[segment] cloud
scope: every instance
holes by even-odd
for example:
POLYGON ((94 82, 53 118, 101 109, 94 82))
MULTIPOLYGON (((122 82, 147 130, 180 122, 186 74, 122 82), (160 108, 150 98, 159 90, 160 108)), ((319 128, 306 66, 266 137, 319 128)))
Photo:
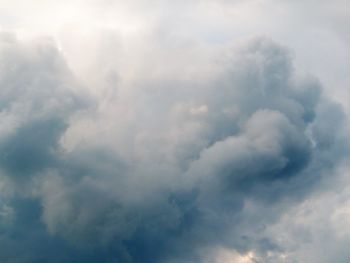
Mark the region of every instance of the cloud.
POLYGON ((18 41, 14 35, 4 33, 1 37, 2 76, 1 81, 1 111, 3 131, 0 135, 0 146, 2 153, 1 168, 12 177, 16 175, 20 177, 27 176, 43 168, 49 164, 53 165, 55 153, 58 149, 58 139, 68 125, 70 113, 78 109, 83 100, 75 95, 73 90, 67 87, 75 85, 74 79, 54 45, 49 39, 40 40, 24 44, 18 41))
MULTIPOLYGON (((2 33, 0 39, 0 244, 4 249, 0 254, 1 262, 153 262, 157 263, 194 262, 285 262, 318 261, 324 249, 324 237, 331 237, 332 253, 345 262, 348 257, 344 249, 348 241, 346 228, 347 204, 345 163, 348 154, 347 115, 341 104, 333 103, 317 77, 303 75, 292 51, 267 37, 237 39, 225 31, 253 21, 253 16, 266 17, 264 9, 274 1, 259 2, 195 1, 176 3, 153 1, 154 9, 136 0, 126 4, 116 1, 99 3, 74 1, 73 6, 83 8, 82 16, 69 20, 71 27, 59 20, 37 29, 52 33, 53 37, 24 38, 23 31, 32 33, 37 22, 50 21, 46 5, 33 4, 33 10, 47 10, 46 17, 39 17, 25 26, 26 16, 12 25, 18 33, 2 33), (141 17, 125 16, 125 21, 133 21, 130 31, 112 27, 117 6, 141 17), (230 14, 236 14, 234 22, 224 15, 217 23, 213 22, 222 8, 230 14), (178 17, 194 22, 192 27, 184 26, 178 17), (95 24, 103 11, 108 11, 99 24, 95 24), (245 18, 237 11, 247 11, 252 17, 245 18), (325 201, 330 203, 327 209, 321 208, 325 201), (211 34, 220 27, 220 36, 211 34), (194 8, 193 16, 189 14, 189 6, 194 8), (89 30, 81 30, 82 25, 88 26, 89 30), (148 21, 142 27, 139 21, 148 21)), ((68 3, 56 4, 59 10, 67 10, 68 3)), ((247 32, 260 32, 247 25, 247 32)), ((9 12, 15 17, 25 11, 9 12)), ((322 257, 323 262, 331 262, 330 258, 322 257)), ((18 5, 7 1, 5 6, 18 5)), ((273 36, 278 36, 277 31, 271 30, 273 36)))

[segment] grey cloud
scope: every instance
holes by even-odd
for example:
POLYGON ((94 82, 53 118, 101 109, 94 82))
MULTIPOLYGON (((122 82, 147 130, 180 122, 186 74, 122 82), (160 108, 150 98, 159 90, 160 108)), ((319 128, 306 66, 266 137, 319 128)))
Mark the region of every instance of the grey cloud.
MULTIPOLYGON (((12 221, 0 234, 0 244, 8 248, 0 256, 6 262, 204 262, 202 250, 219 246, 233 249, 241 253, 251 251, 263 255, 284 250, 268 235, 262 235, 267 225, 272 224, 292 205, 312 191, 319 171, 331 170, 339 158, 330 158, 328 163, 322 163, 323 158, 332 151, 339 138, 321 123, 328 115, 339 116, 332 125, 343 128, 342 109, 322 97, 320 84, 316 80, 295 78, 292 60, 287 50, 265 38, 259 38, 213 53, 213 57, 199 49, 193 56, 193 62, 175 64, 167 70, 167 60, 155 59, 154 63, 133 71, 139 74, 131 82, 121 74, 117 84, 118 94, 107 101, 96 97, 94 104, 86 103, 85 94, 77 92, 79 84, 54 45, 46 40, 25 44, 8 35, 1 42, 3 63, 0 92, 1 118, 6 128, 0 136, 2 180, 9 179, 14 187, 21 185, 25 191, 2 196, 6 203, 1 210, 14 211, 12 221), (156 73, 161 67, 165 68, 160 75, 156 73), (14 251, 21 251, 22 256, 17 256, 14 251), (64 144, 70 138, 72 145, 64 144)), ((182 52, 189 52, 193 46, 176 47, 176 51, 165 45, 167 56, 172 59, 182 52)), ((5 219, 5 211, 0 217, 5 219)))
POLYGON ((54 164, 59 148, 59 141, 60 137, 68 126, 70 115, 82 106, 84 99, 77 97, 71 87, 76 84, 63 59, 58 52, 53 42, 48 39, 44 39, 25 44, 17 40, 15 36, 8 34, 3 34, 1 40, 1 59, 2 63, 1 76, 1 106, 2 126, 6 128, 0 135, 0 148, 2 153, 1 166, 4 171, 9 173, 10 177, 20 177, 29 176, 41 169, 54 164))

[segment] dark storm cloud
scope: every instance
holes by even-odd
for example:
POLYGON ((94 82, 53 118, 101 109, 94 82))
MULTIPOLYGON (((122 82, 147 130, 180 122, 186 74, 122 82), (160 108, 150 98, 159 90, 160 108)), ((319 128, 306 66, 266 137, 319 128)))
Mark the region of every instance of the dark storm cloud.
MULTIPOLYGON (((239 47, 226 49, 220 56, 206 60, 210 71, 203 67, 180 66, 158 75, 156 69, 150 77, 147 71, 132 84, 136 86, 123 91, 110 101, 99 102, 95 97, 97 106, 91 107, 82 94, 76 92, 77 83, 60 53, 50 41, 41 39, 33 43, 24 43, 7 34, 1 40, 1 88, 0 92, 2 129, 0 134, 1 176, 4 186, 14 189, 1 196, 2 211, 12 211, 7 223, 1 224, 0 245, 6 249, 0 253, 0 260, 7 262, 205 262, 201 251, 218 246, 231 248, 242 253, 253 251, 261 255, 282 250, 272 240, 254 234, 261 233, 265 225, 275 221, 283 211, 310 191, 318 175, 313 172, 331 168, 338 159, 332 158, 325 165, 320 161, 336 142, 335 134, 324 128, 318 112, 328 121, 327 114, 341 117, 332 120, 332 126, 342 127, 341 109, 322 97, 320 84, 316 80, 295 78, 289 51, 264 37, 241 43, 239 47), (90 139, 69 147, 64 143, 75 130, 80 132, 77 137, 83 137, 91 132, 90 139), (78 127, 88 122, 87 129, 78 127), (120 139, 124 144, 116 144, 120 139)), ((156 61, 153 66, 167 66, 167 61, 156 61)))

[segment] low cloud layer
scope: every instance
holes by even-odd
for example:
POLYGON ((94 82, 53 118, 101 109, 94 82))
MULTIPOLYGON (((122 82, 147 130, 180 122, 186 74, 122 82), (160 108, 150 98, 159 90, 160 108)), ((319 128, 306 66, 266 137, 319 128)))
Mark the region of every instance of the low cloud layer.
MULTIPOLYGON (((243 37, 236 41, 199 41, 188 36, 164 31, 160 25, 146 32, 128 36, 108 27, 85 34, 81 31, 63 30, 59 35, 27 38, 13 30, 1 32, 0 39, 0 230, 0 262, 149 262, 158 263, 267 262, 346 262, 349 258, 346 248, 349 241, 348 220, 347 158, 348 154, 348 117, 342 104, 336 103, 318 78, 309 74, 302 74, 296 65, 293 51, 268 37, 243 37)), ((246 6, 238 1, 229 5, 224 1, 192 1, 197 11, 207 6, 246 6)), ((92 0, 93 10, 99 10, 92 0)))

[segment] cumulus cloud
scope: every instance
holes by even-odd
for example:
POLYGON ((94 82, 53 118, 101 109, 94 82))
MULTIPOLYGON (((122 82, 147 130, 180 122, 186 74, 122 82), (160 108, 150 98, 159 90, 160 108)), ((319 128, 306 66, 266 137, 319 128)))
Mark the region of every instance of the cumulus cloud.
MULTIPOLYGON (((170 12, 168 1, 152 1, 154 10, 136 1, 125 4, 116 1, 99 3, 74 1, 73 7, 85 7, 79 21, 69 21, 79 29, 65 25, 58 21, 41 28, 45 35, 52 31, 52 37, 25 37, 23 32, 33 33, 34 24, 12 23, 10 18, 1 24, 12 30, 0 36, 0 244, 4 249, 0 253, 1 262, 245 262, 331 262, 331 258, 321 256, 325 246, 333 243, 331 255, 345 263, 348 258, 345 248, 348 241, 346 222, 348 214, 346 163, 349 146, 347 140, 347 115, 342 105, 330 99, 318 78, 301 74, 291 50, 267 37, 255 37, 232 42, 211 34, 212 28, 205 29, 204 17, 211 21, 224 6, 229 14, 244 10, 252 10, 263 17, 262 11, 270 1, 261 6, 257 2, 193 1, 174 4, 174 12, 170 12), (116 7, 143 15, 138 19, 126 16, 124 21, 135 21, 133 31, 109 27, 116 21, 113 17, 116 7), (171 18, 180 9, 186 21, 193 17, 195 28, 174 33, 175 22, 159 13, 167 9, 171 18), (102 10, 110 9, 99 25, 95 24, 102 10), (80 27, 85 20, 91 31, 85 33, 80 27), (192 17, 188 14, 189 6, 196 12, 192 17), (147 20, 149 24, 141 26, 139 21, 147 20), (201 36, 191 36, 191 29, 201 36), (326 201, 328 208, 321 208, 326 201)), ((231 28, 226 15, 214 27, 231 28)), ((33 10, 47 10, 47 6, 33 3, 33 10)), ((56 8, 67 11, 69 6, 63 0, 56 8)), ((13 18, 27 11, 8 12, 13 18)), ((17 2, 5 2, 5 6, 19 6, 17 2)), ((247 20, 237 17, 237 26, 247 20)), ((223 30, 220 35, 230 36, 223 30)), ((36 18, 41 22, 49 18, 36 18)))

